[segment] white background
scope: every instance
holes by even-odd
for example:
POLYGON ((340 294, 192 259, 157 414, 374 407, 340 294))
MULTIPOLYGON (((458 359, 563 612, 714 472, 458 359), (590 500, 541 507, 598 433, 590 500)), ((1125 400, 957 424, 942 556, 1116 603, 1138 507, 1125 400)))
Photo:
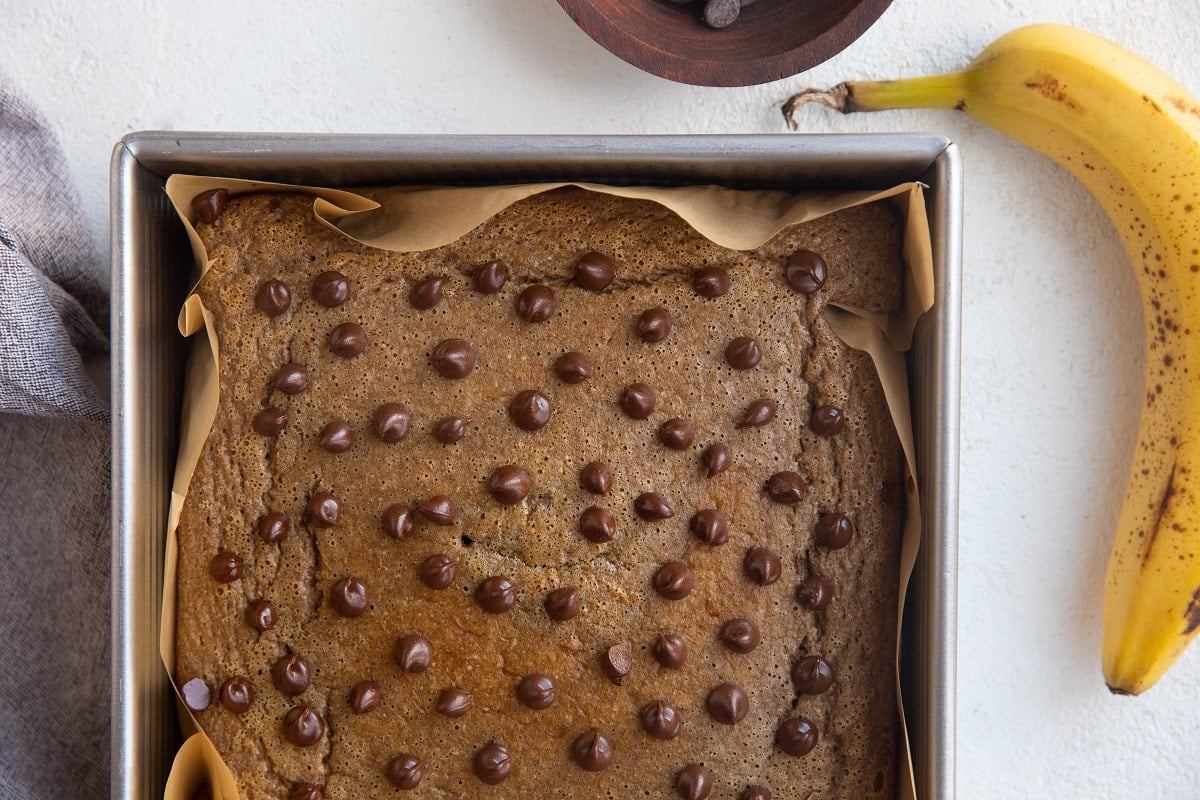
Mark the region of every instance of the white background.
MULTIPOLYGON (((1110 697, 1099 671, 1103 571, 1139 409, 1142 331, 1136 285, 1120 244, 1102 212, 1065 171, 955 112, 897 112, 842 119, 813 108, 801 121, 813 131, 925 131, 945 133, 961 146, 966 176, 958 744, 958 783, 961 798, 1200 797, 1200 647, 1193 650, 1143 698, 1110 697)), ((704 89, 678 85, 640 72, 610 55, 581 33, 552 0, 381 0, 358 2, 215 0, 208 2, 57 0, 0 0, 0 68, 39 103, 62 139, 97 238, 97 254, 106 253, 108 157, 113 144, 128 131, 157 128, 259 131, 605 133, 722 132, 787 134, 774 104, 798 88, 853 77, 894 77, 957 68, 1003 31, 1033 21, 1062 21, 1089 28, 1149 56, 1200 95, 1200 7, 1192 0, 898 0, 866 35, 838 57, 805 75, 752 89, 704 89)))

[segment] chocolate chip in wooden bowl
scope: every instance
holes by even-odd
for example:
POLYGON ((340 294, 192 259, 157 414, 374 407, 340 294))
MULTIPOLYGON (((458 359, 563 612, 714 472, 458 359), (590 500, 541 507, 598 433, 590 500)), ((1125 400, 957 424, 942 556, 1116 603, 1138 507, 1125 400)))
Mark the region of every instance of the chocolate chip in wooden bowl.
POLYGON ((441 276, 435 276, 416 282, 410 292, 409 303, 416 310, 428 310, 438 305, 443 300, 443 289, 448 280, 441 276))
POLYGON ((255 295, 255 305, 258 310, 272 318, 277 317, 286 312, 291 307, 291 292, 288 286, 279 280, 271 279, 260 285, 255 295))
POLYGON ((580 768, 590 772, 599 772, 609 767, 614 759, 614 748, 606 738, 595 731, 590 731, 579 735, 573 742, 571 748, 571 758, 580 768))
POLYGON ((547 286, 539 284, 534 284, 523 290, 519 295, 517 301, 517 310, 519 315, 528 322, 535 323, 542 323, 548 321, 554 314, 557 308, 557 296, 553 289, 547 286))
POLYGON ((229 191, 223 187, 202 192, 194 196, 191 201, 191 207, 198 221, 204 224, 212 224, 221 216, 229 200, 229 191))
POLYGON ((319 304, 327 308, 334 308, 339 307, 349 300, 350 292, 350 283, 348 277, 338 271, 330 270, 318 274, 314 279, 311 286, 311 296, 319 304))
POLYGON ((510 271, 508 266, 505 262, 497 260, 488 263, 479 269, 475 276, 473 284, 476 291, 485 294, 494 294, 499 292, 508 280, 510 271))
POLYGON ((594 292, 602 291, 610 286, 615 276, 615 267, 610 258, 598 252, 593 251, 585 254, 576 261, 574 276, 576 281, 583 289, 594 292))

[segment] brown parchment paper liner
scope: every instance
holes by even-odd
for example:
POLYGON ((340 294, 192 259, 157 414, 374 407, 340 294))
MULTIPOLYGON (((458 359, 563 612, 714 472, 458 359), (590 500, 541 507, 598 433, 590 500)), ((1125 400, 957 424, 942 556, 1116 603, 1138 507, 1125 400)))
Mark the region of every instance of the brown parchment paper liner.
MULTIPOLYGON (((757 248, 785 228, 844 208, 876 202, 891 202, 904 217, 903 258, 907 268, 904 280, 904 308, 889 317, 846 307, 826 306, 826 320, 845 344, 868 353, 876 368, 905 456, 910 487, 902 545, 895 661, 899 700, 899 620, 920 541, 920 505, 915 483, 914 442, 904 352, 910 348, 916 320, 932 306, 934 294, 931 243, 921 183, 905 183, 882 191, 789 193, 774 191, 738 191, 715 186, 657 187, 621 187, 584 183, 546 183, 464 188, 442 187, 372 189, 360 194, 340 190, 264 182, 173 174, 165 188, 187 231, 200 277, 211 265, 193 225, 192 198, 204 191, 224 187, 232 196, 259 191, 302 191, 314 196, 313 212, 320 222, 363 244, 387 250, 414 252, 449 244, 510 205, 535 194, 564 186, 657 202, 675 212, 697 232, 719 245, 740 251, 757 248)), ((187 490, 216 413, 219 388, 219 346, 208 311, 195 293, 188 296, 179 317, 179 330, 188 337, 205 329, 207 336, 192 346, 182 407, 181 438, 169 510, 159 651, 174 686, 177 543, 176 530, 187 490)), ((177 704, 186 741, 176 756, 165 792, 165 800, 188 800, 199 783, 208 782, 213 800, 240 800, 234 777, 177 693, 177 704)), ((898 703, 903 741, 900 797, 915 800, 909 739, 902 703, 898 703)))

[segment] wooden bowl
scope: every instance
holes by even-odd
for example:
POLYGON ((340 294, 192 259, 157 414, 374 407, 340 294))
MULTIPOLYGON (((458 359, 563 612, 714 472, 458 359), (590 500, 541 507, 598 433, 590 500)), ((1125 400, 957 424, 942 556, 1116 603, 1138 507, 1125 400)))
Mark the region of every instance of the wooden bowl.
POLYGON ((864 33, 888 7, 892 0, 759 0, 743 8, 733 24, 720 30, 708 27, 699 16, 704 0, 683 5, 665 0, 558 0, 559 4, 591 38, 618 57, 647 72, 682 83, 711 86, 743 86, 774 81, 802 72, 837 54, 864 33))

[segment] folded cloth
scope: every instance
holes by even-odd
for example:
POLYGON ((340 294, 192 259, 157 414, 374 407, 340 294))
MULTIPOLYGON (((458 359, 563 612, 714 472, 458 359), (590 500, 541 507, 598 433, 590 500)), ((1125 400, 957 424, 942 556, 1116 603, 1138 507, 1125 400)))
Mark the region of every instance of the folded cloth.
POLYGON ((104 373, 108 344, 107 278, 104 263, 98 259, 60 148, 44 119, 0 73, 0 583, 5 589, 0 595, 0 799, 106 797, 109 791, 110 640, 109 417, 107 393, 89 375, 104 373))

